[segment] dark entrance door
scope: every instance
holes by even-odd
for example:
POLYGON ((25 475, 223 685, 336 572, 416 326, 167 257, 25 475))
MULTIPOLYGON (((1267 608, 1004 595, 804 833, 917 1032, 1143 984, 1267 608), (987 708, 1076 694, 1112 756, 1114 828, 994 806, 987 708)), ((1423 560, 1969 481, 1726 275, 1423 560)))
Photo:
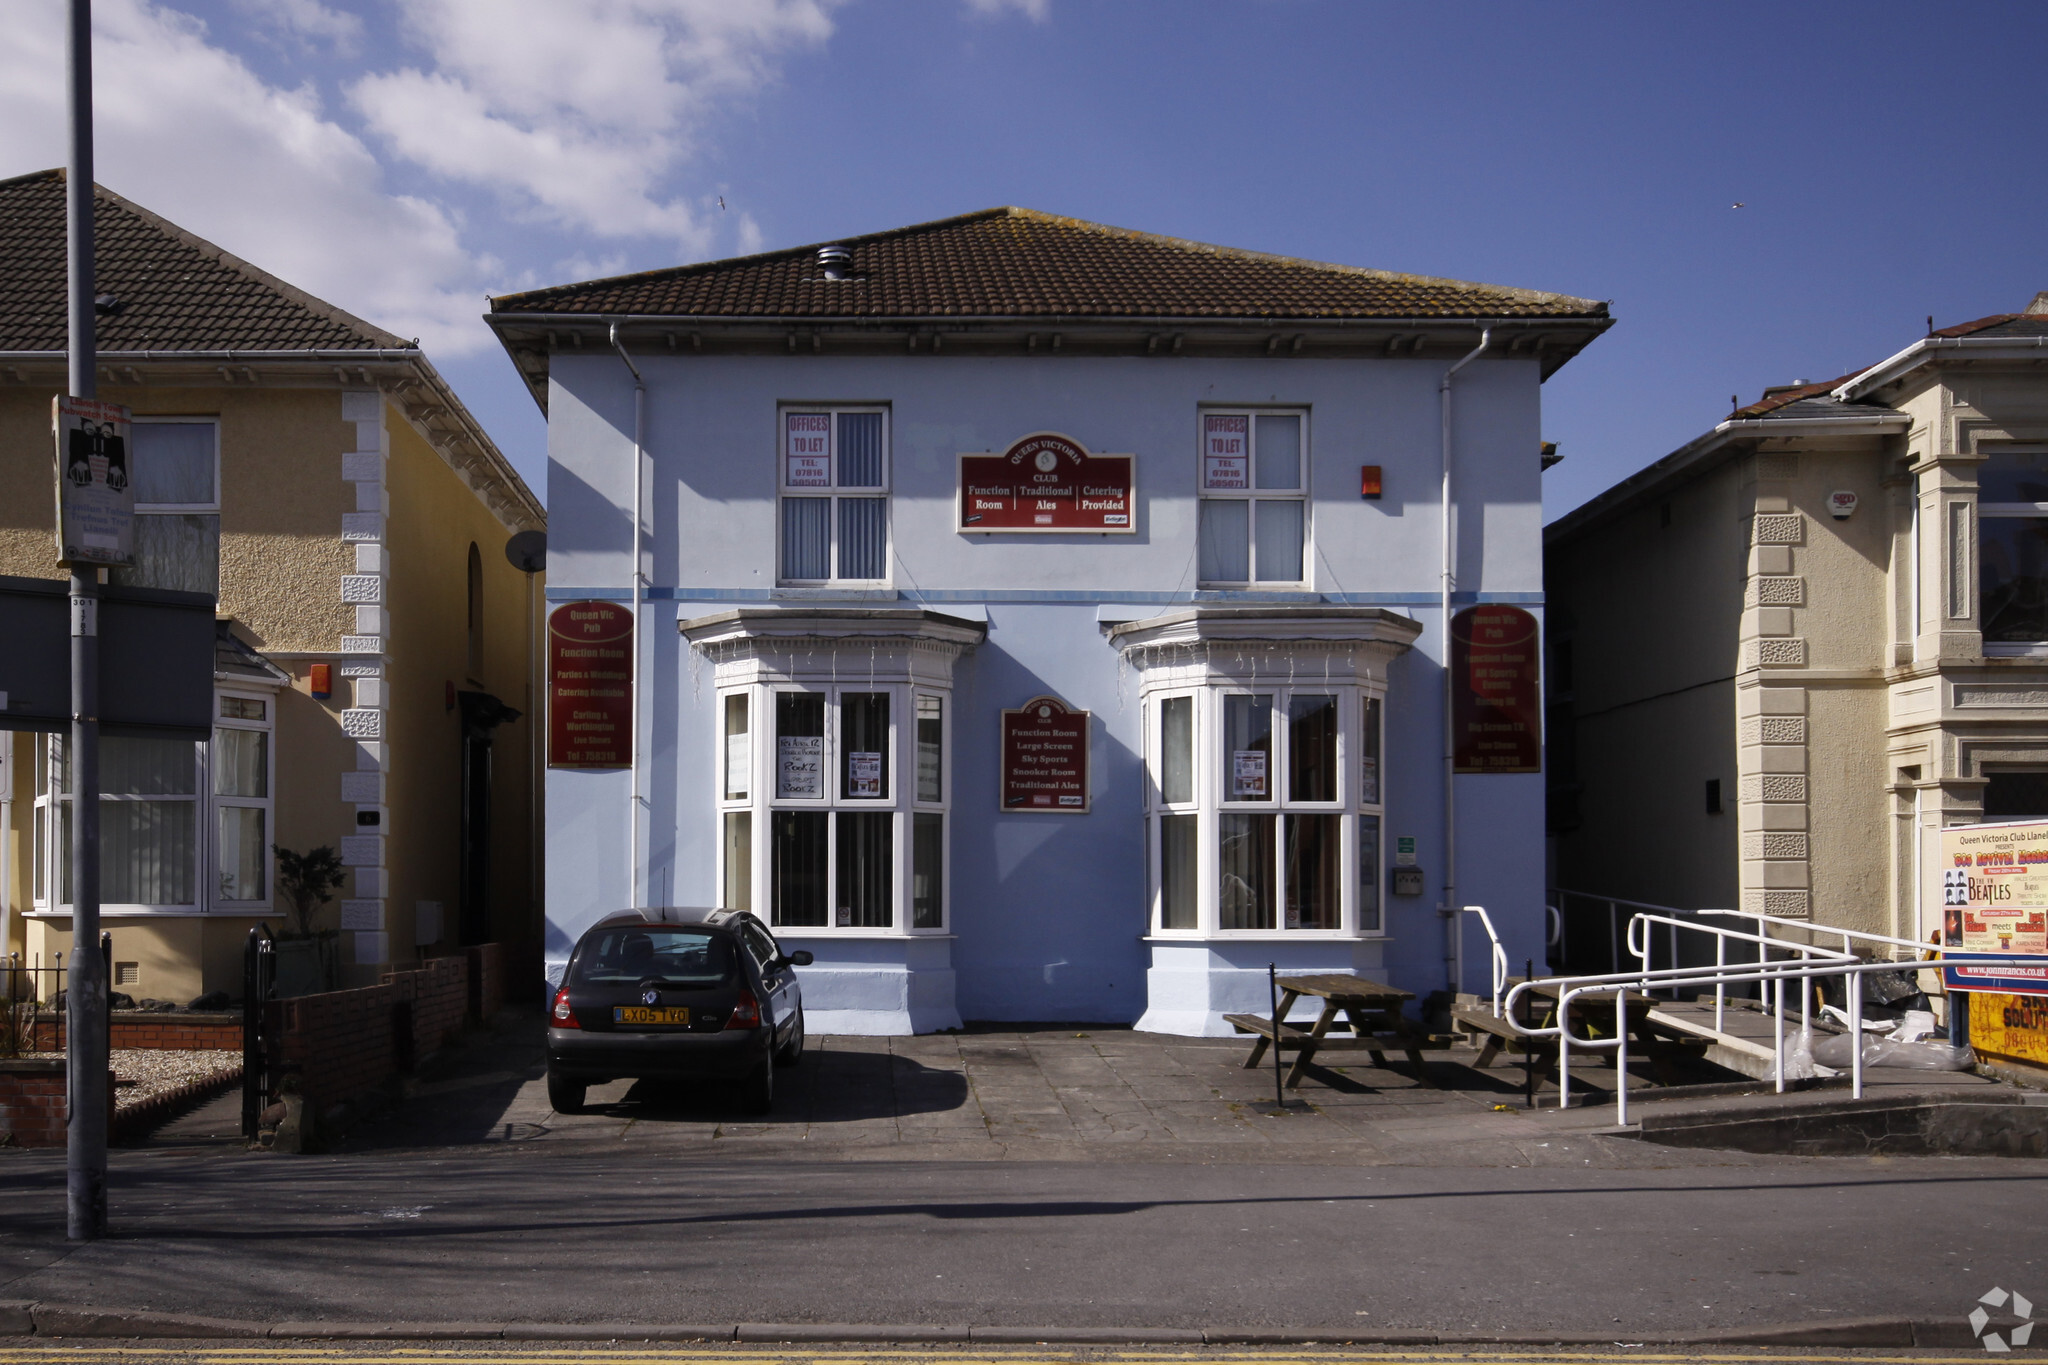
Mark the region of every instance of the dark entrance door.
POLYGON ((493 732, 498 725, 517 719, 522 714, 487 692, 465 691, 458 694, 461 713, 461 803, 459 841, 458 928, 460 943, 466 946, 492 941, 490 869, 492 851, 491 802, 493 732))

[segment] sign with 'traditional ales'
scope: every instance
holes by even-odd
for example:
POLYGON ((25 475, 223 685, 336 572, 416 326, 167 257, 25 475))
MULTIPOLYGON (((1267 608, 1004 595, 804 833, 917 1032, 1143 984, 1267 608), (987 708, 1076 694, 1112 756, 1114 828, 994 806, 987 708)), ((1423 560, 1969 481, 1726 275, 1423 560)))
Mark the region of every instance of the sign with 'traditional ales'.
POLYGON ((1541 706, 1539 667, 1540 638, 1534 615, 1514 606, 1480 605, 1455 613, 1451 627, 1453 690, 1454 770, 1458 773, 1536 773, 1541 771, 1541 706))
POLYGON ((1086 532, 1130 534, 1135 532, 1135 456, 1092 454, 1071 438, 1046 431, 1023 437, 1001 454, 961 454, 956 529, 963 533, 1033 533, 1086 532))
POLYGON ((1001 712, 1001 807, 1004 811, 1043 813, 1087 813, 1089 809, 1089 711, 1070 709, 1055 697, 1039 696, 1019 707, 1001 712))

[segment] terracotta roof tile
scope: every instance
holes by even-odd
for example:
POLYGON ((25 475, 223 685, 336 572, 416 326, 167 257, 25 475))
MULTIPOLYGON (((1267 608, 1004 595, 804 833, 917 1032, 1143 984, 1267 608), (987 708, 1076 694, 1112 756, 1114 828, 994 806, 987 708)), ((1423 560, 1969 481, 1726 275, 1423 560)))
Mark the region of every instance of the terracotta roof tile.
MULTIPOLYGON (((408 348, 410 344, 292 286, 99 186, 95 191, 95 268, 97 292, 120 300, 119 312, 99 317, 96 341, 103 352, 408 348)), ((66 346, 65 173, 51 170, 0 181, 0 351, 62 351, 66 346)))
POLYGON ((744 318, 836 317, 1254 318, 1345 318, 1608 317, 1605 303, 1562 295, 1304 261, 1149 235, 1018 208, 1001 208, 841 241, 852 255, 847 279, 826 279, 813 246, 537 290, 493 299, 492 312, 744 318))

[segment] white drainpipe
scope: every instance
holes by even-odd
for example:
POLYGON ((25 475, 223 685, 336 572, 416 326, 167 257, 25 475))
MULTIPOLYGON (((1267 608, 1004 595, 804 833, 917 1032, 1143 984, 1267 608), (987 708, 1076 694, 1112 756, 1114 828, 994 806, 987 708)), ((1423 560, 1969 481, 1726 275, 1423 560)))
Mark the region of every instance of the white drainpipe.
POLYGON ((621 342, 618 323, 610 326, 610 342, 633 377, 634 407, 632 528, 632 656, 629 681, 631 704, 628 891, 627 906, 631 908, 641 905, 639 890, 639 825, 642 805, 640 756, 642 743, 640 669, 642 644, 641 619, 645 578, 642 566, 644 535, 643 501, 644 459, 645 387, 643 378, 621 342))
POLYGON ((1452 480, 1453 458, 1451 401, 1452 377, 1489 348, 1492 328, 1484 327, 1478 346, 1447 369, 1439 384, 1441 445, 1440 607, 1443 633, 1443 763, 1444 863, 1442 900, 1438 910, 1445 923, 1445 962, 1448 989, 1454 994, 1462 987, 1458 962, 1461 929, 1456 892, 1455 736, 1453 715, 1455 684, 1451 633, 1454 562, 1452 507, 1452 480))

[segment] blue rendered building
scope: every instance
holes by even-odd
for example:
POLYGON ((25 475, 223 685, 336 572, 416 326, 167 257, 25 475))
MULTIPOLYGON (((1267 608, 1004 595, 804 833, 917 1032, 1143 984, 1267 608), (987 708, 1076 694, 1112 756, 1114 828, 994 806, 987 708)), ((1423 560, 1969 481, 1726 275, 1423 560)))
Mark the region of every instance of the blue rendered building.
MULTIPOLYGON (((812 247, 498 297, 488 319, 549 416, 550 607, 599 602, 635 621, 626 751, 607 766, 553 768, 546 783, 547 958, 554 977, 584 925, 627 904, 748 906, 817 960, 801 974, 813 1032, 914 1033, 982 1021, 1130 1021, 1154 1031, 1223 1034, 1225 1011, 1266 1008, 1265 968, 1363 973, 1420 992, 1485 986, 1483 937, 1438 913, 1450 875, 1453 903, 1487 906, 1514 962, 1543 955, 1544 788, 1540 771, 1449 777, 1443 604, 1514 604, 1541 620, 1540 383, 1611 324, 1604 304, 1566 296, 1305 262, 1003 209, 812 247)), ((557 699, 555 734, 576 714, 557 699)))

